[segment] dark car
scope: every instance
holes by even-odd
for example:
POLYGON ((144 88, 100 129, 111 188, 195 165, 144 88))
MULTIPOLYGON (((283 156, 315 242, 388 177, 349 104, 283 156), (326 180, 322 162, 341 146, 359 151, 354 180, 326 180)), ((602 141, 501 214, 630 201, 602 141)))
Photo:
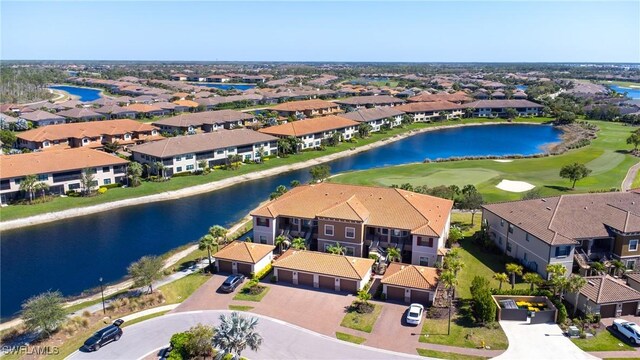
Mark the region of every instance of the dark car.
POLYGON ((231 275, 227 277, 227 278, 223 283, 220 288, 220 290, 227 293, 231 293, 232 292, 244 281, 245 277, 244 275, 239 274, 237 275, 231 275))
POLYGON ((113 341, 118 341, 121 337, 124 331, 119 327, 124 321, 118 318, 113 324, 106 327, 96 332, 93 336, 86 340, 83 347, 89 351, 96 351, 106 344, 113 341))

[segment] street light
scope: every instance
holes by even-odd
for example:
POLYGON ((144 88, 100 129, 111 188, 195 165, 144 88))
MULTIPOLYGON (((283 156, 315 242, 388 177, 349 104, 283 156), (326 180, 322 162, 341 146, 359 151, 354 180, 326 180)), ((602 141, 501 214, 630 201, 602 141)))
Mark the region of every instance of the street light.
POLYGON ((102 303, 103 309, 103 313, 106 314, 106 310, 104 296, 103 282, 103 278, 101 276, 99 279, 101 289, 102 303))

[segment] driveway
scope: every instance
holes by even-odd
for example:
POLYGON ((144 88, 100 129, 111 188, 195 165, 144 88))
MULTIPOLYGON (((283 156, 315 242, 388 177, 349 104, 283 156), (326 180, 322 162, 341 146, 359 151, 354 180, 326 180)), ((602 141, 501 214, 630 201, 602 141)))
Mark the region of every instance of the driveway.
POLYGON ((530 324, 526 322, 516 321, 499 321, 509 341, 509 347, 503 354, 493 359, 507 360, 508 359, 533 359, 537 360, 542 359, 547 360, 556 359, 560 360, 573 359, 599 359, 596 357, 588 354, 580 349, 564 335, 561 329, 555 324, 530 324))
MULTIPOLYGON (((304 329, 278 320, 255 314, 250 314, 259 318, 258 331, 263 336, 263 343, 257 353, 247 349, 242 355, 254 360, 265 359, 360 359, 364 360, 387 359, 430 359, 423 357, 393 352, 345 342, 304 329)), ((88 353, 77 351, 68 358, 76 360, 83 359, 140 359, 156 353, 163 347, 167 346, 172 334, 186 330, 199 323, 218 325, 220 314, 227 314, 231 311, 205 311, 183 312, 169 314, 142 322, 125 328, 123 337, 117 342, 108 344, 97 352, 88 353)))

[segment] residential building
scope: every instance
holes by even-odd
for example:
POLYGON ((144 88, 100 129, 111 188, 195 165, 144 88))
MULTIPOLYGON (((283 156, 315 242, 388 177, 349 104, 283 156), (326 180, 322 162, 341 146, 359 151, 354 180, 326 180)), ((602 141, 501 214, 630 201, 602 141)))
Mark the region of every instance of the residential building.
POLYGON ((332 115, 296 121, 291 121, 283 124, 260 129, 260 132, 282 138, 286 138, 292 136, 301 140, 300 145, 300 149, 308 149, 322 146, 322 141, 331 138, 335 133, 340 134, 342 140, 350 140, 357 132, 359 123, 343 117, 332 115))
POLYGON ((403 111, 397 109, 397 107, 378 107, 380 108, 362 109, 339 115, 342 117, 361 123, 371 124, 373 132, 379 131, 384 124, 389 125, 389 127, 394 127, 401 124, 404 113, 403 111))
POLYGON ((234 241, 229 244, 219 251, 214 254, 216 270, 221 273, 242 274, 250 278, 257 273, 265 269, 273 261, 273 251, 276 246, 270 245, 260 244, 242 241, 234 241))
POLYGON ((472 109, 474 117, 502 117, 506 116, 506 110, 510 108, 516 110, 519 116, 540 116, 542 113, 543 106, 528 100, 479 100, 477 101, 466 104, 466 107, 472 109))
POLYGON ((94 110, 97 113, 104 115, 106 119, 110 120, 111 119, 115 119, 136 118, 139 114, 137 111, 124 107, 119 106, 114 104, 115 105, 106 105, 101 107, 94 110))
POLYGON ((453 201, 393 188, 385 188, 327 183, 321 183, 295 187, 283 195, 252 212, 254 227, 254 241, 272 245, 276 236, 303 237, 311 250, 326 251, 328 247, 339 243, 346 248, 346 255, 366 258, 371 254, 384 254, 389 246, 398 248, 406 262, 424 266, 432 266, 437 262, 448 236, 453 201))
POLYGON ((93 169, 96 187, 119 183, 125 178, 128 161, 118 157, 101 151, 85 148, 76 148, 78 149, 57 150, 10 155, 0 155, 0 167, 2 171, 0 175, 0 200, 2 204, 7 204, 16 199, 24 198, 24 194, 20 189, 20 183, 26 176, 35 175, 38 181, 49 185, 48 193, 58 195, 71 191, 80 191, 82 186, 80 181, 83 169, 93 169))
POLYGON ((163 116, 171 114, 171 110, 162 108, 154 104, 153 105, 147 104, 138 103, 134 103, 127 106, 125 108, 130 111, 134 111, 146 117, 163 116))
POLYGON ((175 74, 171 75, 171 80, 178 81, 187 81, 188 77, 187 75, 183 74, 175 74))
POLYGON ((359 109, 381 107, 391 107, 402 104, 405 102, 398 98, 392 96, 384 95, 379 95, 375 96, 357 96, 335 101, 335 102, 348 111, 359 110, 359 109))
POLYGON ((312 99, 314 100, 308 100, 288 102, 277 105, 270 109, 277 112, 280 116, 289 117, 291 116, 299 119, 304 118, 321 116, 335 114, 341 112, 339 105, 335 103, 322 100, 312 99))
POLYGON ((41 110, 35 110, 31 112, 22 112, 18 118, 31 122, 36 127, 66 123, 67 119, 65 117, 45 111, 41 110))
POLYGON ((420 303, 426 305, 430 305, 434 300, 438 286, 439 276, 439 270, 433 267, 429 267, 392 262, 389 265, 381 281, 383 287, 382 292, 385 296, 385 300, 398 301, 409 303, 420 303))
POLYGON ((96 112, 89 108, 79 108, 75 107, 68 110, 61 111, 56 114, 67 118, 68 122, 79 122, 100 120, 104 120, 105 116, 102 114, 96 112))
POLYGON ((217 111, 207 111, 195 113, 185 113, 154 122, 153 124, 159 127, 162 131, 182 133, 191 133, 199 131, 210 132, 218 130, 223 128, 228 129, 250 125, 256 121, 254 115, 233 110, 219 110, 217 111))
MULTIPOLYGON (((577 306, 578 310, 585 314, 592 313, 598 314, 603 318, 607 318, 625 316, 637 316, 640 311, 640 293, 624 283, 623 280, 617 279, 607 275, 591 276, 583 278, 588 282, 580 289, 577 301, 577 306)), ((569 293, 564 298, 571 304, 576 306, 576 293, 569 293)))
POLYGON ((453 93, 436 93, 434 94, 426 92, 420 93, 419 95, 408 98, 408 102, 438 102, 447 101, 453 103, 460 104, 468 102, 473 101, 473 98, 466 93, 461 91, 453 93))
POLYGON ((153 165, 158 162, 163 162, 165 176, 170 176, 175 173, 201 171, 199 162, 206 161, 208 167, 227 164, 230 155, 240 155, 244 161, 259 161, 265 156, 272 156, 277 154, 277 138, 248 129, 236 129, 234 130, 220 130, 208 133, 168 138, 160 141, 133 146, 129 150, 132 154, 133 160, 139 163, 153 165))
POLYGON ((427 122, 441 120, 446 120, 454 118, 461 118, 464 114, 464 106, 446 101, 434 101, 430 102, 412 102, 396 107, 399 110, 404 112, 408 115, 412 117, 414 122, 427 122))

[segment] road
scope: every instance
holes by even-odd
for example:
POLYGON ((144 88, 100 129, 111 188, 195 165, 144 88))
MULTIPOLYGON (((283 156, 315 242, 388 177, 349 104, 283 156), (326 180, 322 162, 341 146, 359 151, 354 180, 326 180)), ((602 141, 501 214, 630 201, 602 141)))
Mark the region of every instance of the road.
MULTIPOLYGON (((248 349, 241 354, 253 360, 270 359, 359 359, 365 360, 385 359, 430 359, 428 358, 393 352, 350 343, 331 338, 278 320, 255 314, 249 314, 259 318, 258 331, 263 337, 263 343, 258 352, 254 352, 248 349)), ((91 359, 140 359, 156 353, 162 348, 168 345, 169 338, 175 333, 184 331, 199 323, 217 325, 219 316, 231 312, 220 310, 210 310, 168 314, 160 317, 151 319, 125 328, 122 338, 117 342, 109 344, 102 348, 98 352, 88 353, 77 351, 68 358, 72 360, 91 359)))

